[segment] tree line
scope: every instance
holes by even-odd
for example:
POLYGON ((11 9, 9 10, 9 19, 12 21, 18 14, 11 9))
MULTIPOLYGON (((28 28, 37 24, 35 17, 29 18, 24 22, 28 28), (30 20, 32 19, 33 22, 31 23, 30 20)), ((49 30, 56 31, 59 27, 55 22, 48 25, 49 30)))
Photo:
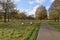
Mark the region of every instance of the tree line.
POLYGON ((59 23, 60 15, 60 0, 55 0, 52 4, 50 8, 49 9, 49 19, 51 20, 55 20, 56 22, 56 19, 59 23))
POLYGON ((25 20, 25 19, 28 19, 28 20, 46 20, 49 19, 49 20, 55 20, 56 21, 57 20, 59 22, 59 19, 60 19, 60 1, 59 0, 55 0, 52 4, 48 11, 46 10, 45 6, 42 5, 40 6, 36 9, 36 12, 35 12, 35 17, 33 15, 28 16, 26 15, 26 12, 19 12, 20 11, 15 8, 16 7, 13 1, 10 0, 2 0, 2 1, 0 0, 0 5, 2 8, 0 9, 0 21, 1 19, 4 19, 4 22, 7 22, 8 19, 8 23, 10 20, 12 20, 12 19, 25 20), (49 16, 48 16, 48 13, 49 13, 49 16), (48 18, 49 17, 49 18, 48 18))

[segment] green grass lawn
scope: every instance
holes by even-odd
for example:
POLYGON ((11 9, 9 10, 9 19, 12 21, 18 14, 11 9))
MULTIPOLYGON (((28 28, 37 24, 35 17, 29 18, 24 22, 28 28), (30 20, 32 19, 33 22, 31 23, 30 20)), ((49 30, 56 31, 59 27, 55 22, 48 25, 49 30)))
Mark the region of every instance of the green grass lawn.
POLYGON ((18 21, 14 22, 10 22, 4 23, 5 22, 0 22, 0 40, 36 40, 37 35, 39 27, 40 27, 40 22, 36 21, 31 25, 30 26, 30 21, 24 21, 24 25, 21 24, 21 22, 16 22, 18 21))
POLYGON ((47 22, 50 24, 59 31, 60 31, 60 22, 56 22, 51 21, 47 22))

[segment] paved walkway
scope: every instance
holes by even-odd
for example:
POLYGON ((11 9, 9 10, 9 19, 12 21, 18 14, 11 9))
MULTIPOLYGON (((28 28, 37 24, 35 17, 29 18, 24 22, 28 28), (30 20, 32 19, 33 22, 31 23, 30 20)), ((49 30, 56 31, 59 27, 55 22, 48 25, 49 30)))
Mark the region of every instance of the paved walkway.
POLYGON ((41 27, 40 27, 38 35, 37 40, 60 40, 60 32, 51 27, 50 25, 45 22, 44 21, 41 25, 41 27))

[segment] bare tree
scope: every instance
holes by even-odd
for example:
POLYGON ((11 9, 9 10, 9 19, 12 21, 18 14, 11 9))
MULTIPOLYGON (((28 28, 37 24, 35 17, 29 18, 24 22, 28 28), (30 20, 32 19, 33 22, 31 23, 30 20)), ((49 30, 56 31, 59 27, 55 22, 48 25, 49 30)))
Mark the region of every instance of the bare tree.
POLYGON ((11 15, 12 10, 13 11, 15 6, 14 5, 13 1, 9 0, 0 0, 0 4, 2 7, 4 14, 3 12, 4 16, 4 21, 5 23, 8 16, 8 22, 11 15))

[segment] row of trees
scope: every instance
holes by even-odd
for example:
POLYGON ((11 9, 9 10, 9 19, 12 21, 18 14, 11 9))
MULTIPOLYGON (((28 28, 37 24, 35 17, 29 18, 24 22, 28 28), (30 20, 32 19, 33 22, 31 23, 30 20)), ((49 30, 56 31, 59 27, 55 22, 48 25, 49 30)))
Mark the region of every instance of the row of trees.
POLYGON ((8 20, 8 22, 11 17, 13 13, 14 12, 16 12, 14 10, 15 6, 13 2, 11 1, 13 0, 0 0, 0 7, 1 7, 0 11, 0 15, 3 16, 4 20, 5 23, 7 18, 8 20))
MULTIPOLYGON (((0 5, 2 8, 0 10, 0 19, 4 19, 4 21, 5 23, 7 18, 9 23, 9 20, 15 18, 16 19, 20 19, 18 20, 22 19, 20 20, 25 19, 30 19, 28 20, 32 19, 35 20, 33 19, 40 20, 44 20, 48 19, 47 12, 46 8, 43 6, 42 5, 37 8, 35 13, 35 17, 32 16, 34 15, 27 16, 25 13, 27 12, 19 12, 19 10, 15 9, 15 3, 14 5, 13 1, 9 0, 0 0, 0 5)), ((58 23, 60 18, 59 19, 60 16, 60 1, 58 0, 56 0, 52 3, 51 8, 50 6, 48 13, 49 11, 49 19, 56 20, 54 21, 58 20, 58 23)))
POLYGON ((36 14, 36 18, 41 20, 42 19, 47 19, 54 20, 59 22, 60 18, 60 0, 55 0, 52 4, 48 11, 48 13, 45 7, 44 6, 40 6, 36 9, 36 13, 34 14, 36 14), (49 13, 49 16, 46 14, 49 13), (49 18, 48 19, 48 17, 49 17, 49 18))
POLYGON ((55 20, 56 22, 56 19, 59 23, 60 15, 60 0, 55 0, 52 4, 50 8, 49 9, 49 19, 55 20))
POLYGON ((44 6, 40 6, 36 9, 36 13, 34 14, 36 14, 36 18, 41 20, 42 19, 47 19, 54 20, 59 22, 60 18, 60 0, 55 0, 52 4, 48 11, 46 9, 44 6), (47 15, 49 12, 49 16, 47 15), (49 17, 49 18, 48 19, 48 17, 49 17))
POLYGON ((3 19, 4 19, 4 22, 7 22, 7 19, 9 23, 9 20, 14 19, 34 19, 34 17, 30 16, 32 15, 28 16, 24 13, 26 12, 22 12, 18 13, 20 11, 15 8, 16 7, 13 1, 11 0, 0 0, 0 20, 3 19))
POLYGON ((20 20, 24 20, 28 19, 29 20, 34 19, 32 20, 36 19, 32 16, 34 15, 29 15, 28 17, 25 13, 27 12, 19 12, 21 13, 17 13, 15 16, 15 18, 20 20))
POLYGON ((29 15, 28 17, 25 13, 27 12, 21 12, 16 15, 16 18, 21 19, 27 19, 31 20, 29 19, 38 20, 46 20, 47 18, 47 11, 45 7, 43 6, 39 6, 36 10, 35 14, 35 18, 34 15, 29 15))

